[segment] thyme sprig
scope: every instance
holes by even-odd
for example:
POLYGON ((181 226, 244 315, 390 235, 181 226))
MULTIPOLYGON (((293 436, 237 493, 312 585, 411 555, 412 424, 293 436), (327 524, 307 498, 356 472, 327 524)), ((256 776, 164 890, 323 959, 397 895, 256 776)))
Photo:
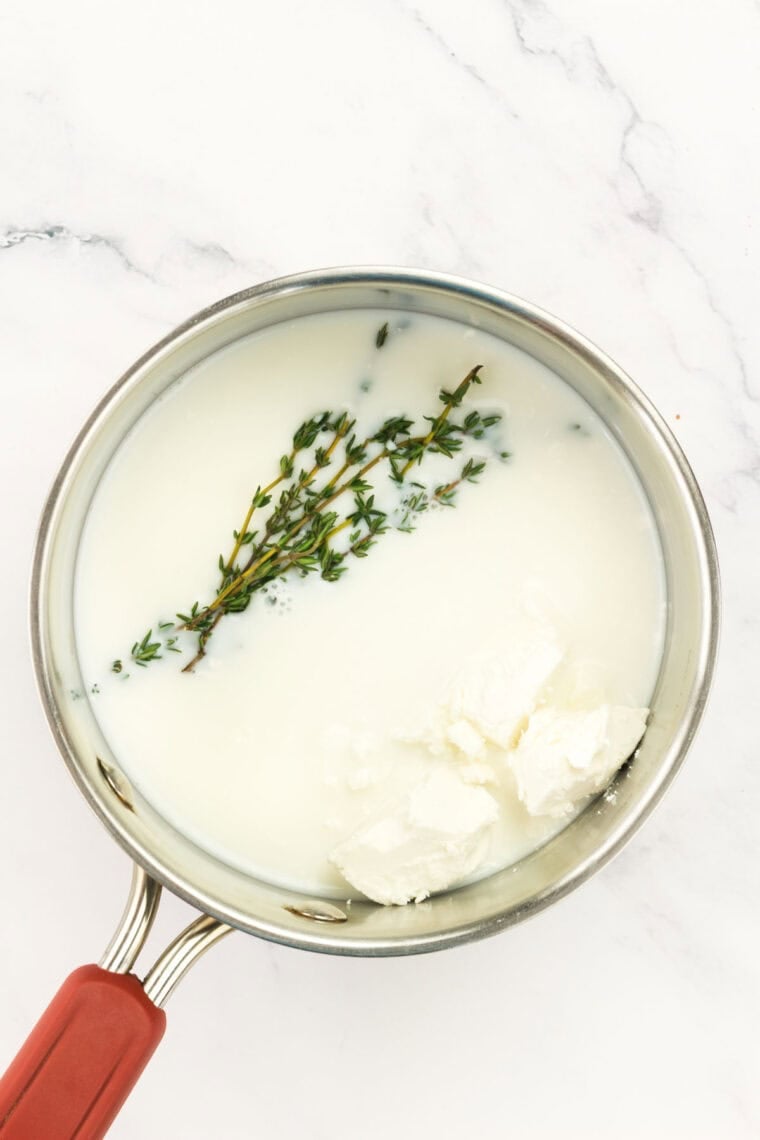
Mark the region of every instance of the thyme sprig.
MULTIPOLYGON (((455 477, 432 488, 406 477, 431 453, 452 460, 462 449, 466 439, 481 440, 502 418, 497 414, 483 415, 475 409, 460 417, 456 415, 472 385, 481 384, 481 365, 473 367, 452 391, 440 389, 441 410, 424 418, 428 430, 414 433, 415 421, 405 414, 388 417, 377 430, 361 438, 356 434, 356 421, 346 412, 323 411, 303 422, 294 433, 290 450, 280 457, 277 474, 266 485, 257 487, 238 530, 234 531, 231 553, 218 556, 219 581, 214 598, 204 605, 196 601, 188 610, 177 614, 177 625, 161 623, 154 638, 152 629, 131 648, 131 660, 143 667, 163 656, 162 650, 179 651, 176 642, 179 629, 197 635, 197 651, 182 671, 191 673, 205 655, 210 638, 225 615, 245 612, 255 595, 289 573, 316 574, 327 582, 336 582, 347 572, 352 558, 364 558, 388 529, 411 532, 419 515, 434 505, 452 507, 462 483, 475 483, 486 468, 485 459, 468 457, 455 477), (369 475, 384 463, 393 484, 405 488, 397 512, 382 511, 369 475), (251 524, 270 507, 256 530, 251 524), (328 467, 335 471, 327 478, 328 467)), ((388 333, 385 325, 376 336, 380 348, 388 333)), ((116 660, 111 668, 120 673, 123 663, 116 660)))

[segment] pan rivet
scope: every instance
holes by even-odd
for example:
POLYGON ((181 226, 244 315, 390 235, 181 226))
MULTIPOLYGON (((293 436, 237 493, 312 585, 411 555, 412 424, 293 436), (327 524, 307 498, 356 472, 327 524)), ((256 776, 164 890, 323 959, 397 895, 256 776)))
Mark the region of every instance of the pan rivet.
POLYGON ((297 905, 287 906, 283 909, 295 915, 318 922, 331 923, 341 923, 347 921, 347 914, 336 906, 322 901, 309 901, 297 905))
POLYGON ((131 790, 125 778, 115 769, 100 758, 96 756, 98 767, 106 783, 117 798, 128 810, 134 811, 134 807, 130 797, 131 790))

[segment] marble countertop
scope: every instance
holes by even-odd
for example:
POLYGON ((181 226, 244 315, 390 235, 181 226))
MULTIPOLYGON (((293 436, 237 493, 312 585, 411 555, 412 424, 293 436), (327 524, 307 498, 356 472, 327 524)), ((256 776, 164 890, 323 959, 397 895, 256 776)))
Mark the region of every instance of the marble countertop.
MULTIPOLYGON (((0 466, 3 494, 2 796, 0 800, 0 1066, 10 1057, 66 971, 100 956, 127 890, 129 863, 95 820, 57 758, 36 696, 28 647, 26 604, 31 546, 41 503, 69 441, 100 395, 137 355, 195 309, 242 287, 282 273, 335 264, 391 263, 447 270, 503 287, 554 312, 604 347, 653 398, 688 453, 712 513, 722 563, 724 611, 721 659, 709 711, 685 769, 654 816, 614 863, 560 905, 491 941, 420 959, 367 961, 311 956, 240 936, 228 939, 189 977, 170 1004, 168 1035, 110 1136, 124 1140, 278 1137, 458 1137, 591 1140, 741 1140, 760 1135, 758 1028, 760 1021, 757 706, 760 461, 760 342, 757 313, 760 248, 760 6, 757 1, 527 0, 248 3, 31 3, 7 0, 0 13, 0 466)), ((187 921, 187 907, 167 899, 153 947, 187 921)))

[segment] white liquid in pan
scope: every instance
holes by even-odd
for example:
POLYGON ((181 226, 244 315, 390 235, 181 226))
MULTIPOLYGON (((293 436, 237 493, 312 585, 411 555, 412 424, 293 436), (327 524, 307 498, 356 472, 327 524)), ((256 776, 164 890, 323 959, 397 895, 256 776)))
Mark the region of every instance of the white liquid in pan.
MULTIPOLYGON (((231 863, 268 880, 313 893, 352 893, 327 858, 330 850, 421 778, 431 760, 425 749, 397 739, 439 700, 460 661, 481 651, 500 651, 526 605, 549 617, 572 659, 588 672, 601 699, 629 706, 647 706, 656 679, 664 624, 664 578, 654 523, 627 460, 587 404, 541 364, 487 334, 432 317, 362 311, 302 318, 252 335, 194 368, 145 414, 111 462, 92 503, 79 554, 76 600, 77 646, 92 706, 119 762, 135 785, 183 833, 231 863), (439 387, 453 388, 474 364, 482 364, 482 386, 473 389, 463 409, 500 410, 504 418, 494 438, 480 447, 489 464, 479 484, 463 488, 455 508, 425 513, 413 535, 391 531, 337 583, 289 578, 274 600, 257 596, 245 614, 225 617, 194 674, 180 673, 188 657, 170 654, 142 670, 129 662, 130 645, 159 621, 215 595, 218 553, 228 553, 253 492, 272 478, 298 424, 321 409, 348 410, 366 435, 391 414, 437 414, 439 387), (389 319, 391 333, 382 349, 375 348, 375 333, 389 319), (121 676, 109 671, 115 657, 125 660, 121 676), (493 453, 502 448, 512 454, 504 463, 493 453)), ((530 818, 506 782, 495 791, 500 810, 484 871, 511 864, 560 828, 557 819, 530 818)), ((446 477, 458 460, 422 467, 446 477)))

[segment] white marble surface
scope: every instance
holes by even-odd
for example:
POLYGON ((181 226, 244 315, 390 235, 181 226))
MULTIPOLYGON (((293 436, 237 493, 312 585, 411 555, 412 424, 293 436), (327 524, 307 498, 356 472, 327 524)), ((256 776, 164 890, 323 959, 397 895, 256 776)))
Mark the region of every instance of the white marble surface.
MULTIPOLYGON (((760 1134, 758 1093, 760 764, 757 755, 760 355, 758 332, 760 7, 756 0, 530 0, 230 3, 5 1, 0 10, 0 467, 3 495, 0 859, 0 1064, 8 1059, 66 970, 99 956, 127 889, 128 865, 79 797, 55 753, 36 697, 27 643, 25 599, 34 526, 47 487, 74 431, 104 390, 141 350, 202 304, 278 273, 341 263, 397 263, 456 271, 508 289, 553 310, 606 348, 652 396, 685 446, 711 508, 722 560, 725 612, 720 668, 709 712, 687 766, 660 809, 614 864, 563 904, 497 939, 449 953, 409 960, 361 961, 308 956, 236 935, 221 945, 187 981, 170 1004, 168 1036, 111 1135, 115 1138, 383 1137, 741 1140, 760 1134)), ((185 907, 168 899, 153 945, 185 919, 185 907)))

